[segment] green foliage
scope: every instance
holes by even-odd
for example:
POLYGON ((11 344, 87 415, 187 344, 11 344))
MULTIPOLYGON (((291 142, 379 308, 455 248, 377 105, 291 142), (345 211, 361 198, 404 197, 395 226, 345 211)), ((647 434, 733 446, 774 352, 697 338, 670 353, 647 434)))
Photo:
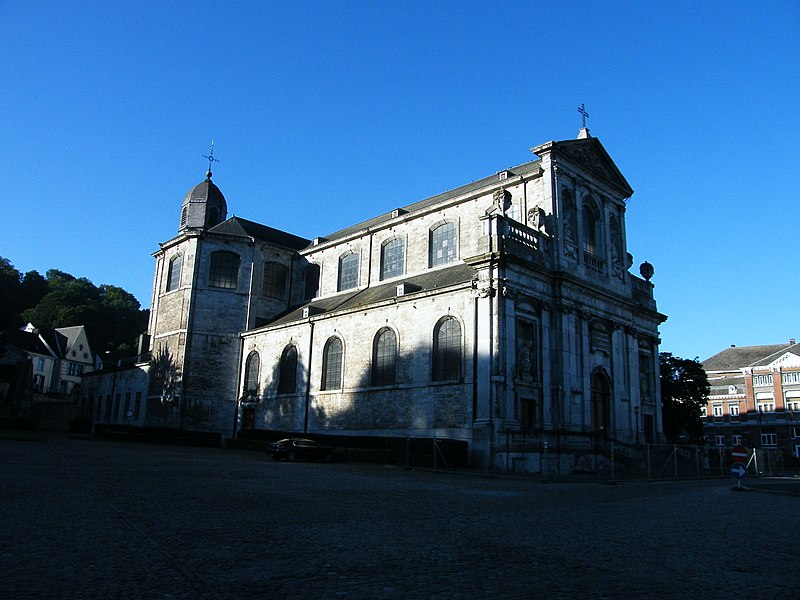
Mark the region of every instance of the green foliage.
POLYGON ((116 286, 104 284, 98 287, 86 278, 77 278, 70 274, 56 269, 47 270, 45 278, 35 271, 21 275, 7 259, 0 257, 0 326, 5 327, 19 326, 29 321, 39 328, 54 328, 84 325, 93 350, 99 353, 108 351, 132 353, 136 336, 146 331, 148 310, 140 310, 140 305, 133 295, 116 286))
POLYGON ((700 440, 702 436, 701 408, 706 405, 710 387, 706 374, 698 360, 684 359, 663 351, 660 355, 660 376, 664 433, 668 439, 675 440, 678 436, 685 435, 694 440, 700 440))

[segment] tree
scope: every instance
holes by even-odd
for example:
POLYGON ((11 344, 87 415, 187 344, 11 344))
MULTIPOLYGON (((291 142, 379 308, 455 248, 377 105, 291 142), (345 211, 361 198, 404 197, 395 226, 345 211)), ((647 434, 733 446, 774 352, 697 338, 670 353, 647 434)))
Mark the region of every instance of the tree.
POLYGON ((667 439, 674 440, 680 435, 687 435, 691 439, 698 440, 702 438, 701 408, 706 405, 710 387, 707 376, 698 359, 684 359, 663 351, 660 355, 660 376, 662 403, 663 427, 667 439))
POLYGON ((0 329, 22 325, 22 318, 20 313, 26 309, 36 306, 48 290, 48 283, 37 271, 30 271, 22 275, 7 258, 0 257, 0 329))

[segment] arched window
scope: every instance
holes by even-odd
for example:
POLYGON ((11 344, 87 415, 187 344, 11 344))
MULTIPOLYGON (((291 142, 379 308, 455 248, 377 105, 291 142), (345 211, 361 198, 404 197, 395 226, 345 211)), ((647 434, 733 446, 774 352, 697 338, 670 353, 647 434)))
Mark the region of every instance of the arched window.
POLYGON ((260 357, 257 351, 251 351, 247 358, 245 368, 244 392, 249 392, 258 393, 259 385, 260 357))
POLYGON ((396 383, 397 347, 397 338, 394 332, 391 328, 385 327, 378 331, 375 337, 373 345, 372 385, 377 386, 381 386, 392 385, 396 383))
POLYGON ((404 272, 404 241, 401 239, 393 239, 383 244, 381 251, 381 256, 380 279, 382 280, 402 275, 404 272))
POLYGON ((233 252, 227 251, 216 251, 211 254, 208 281, 208 286, 229 289, 237 289, 240 266, 241 260, 239 255, 233 252))
POLYGON ((317 296, 319 291, 320 267, 318 264, 311 264, 307 266, 305 273, 304 300, 310 300, 317 296))
POLYGON ((595 255, 599 255, 598 219, 594 209, 590 204, 584 204, 582 211, 583 223, 583 246, 584 250, 595 255))
POLYGON ((338 284, 338 290, 341 291, 357 287, 358 283, 359 259, 359 255, 351 252, 341 257, 339 261, 338 284))
POLYGON ((341 340, 337 337, 332 337, 326 342, 323 353, 322 390, 342 389, 343 346, 341 340))
POLYGON ((171 291, 179 288, 180 284, 182 261, 181 255, 177 255, 170 260, 168 271, 167 286, 166 291, 171 291))
POLYGON ((212 227, 216 225, 220 222, 220 210, 216 207, 213 206, 208 209, 208 227, 212 227))
POLYGON ((434 329, 433 344, 433 366, 432 379, 436 381, 459 380, 461 376, 461 328, 459 323, 454 317, 445 317, 439 321, 434 329))
POLYGON ((457 228, 455 223, 448 222, 438 225, 430 231, 429 248, 429 263, 430 267, 434 267, 446 264, 456 260, 457 240, 457 228))
POLYGON ((181 213, 180 226, 181 228, 185 227, 187 222, 188 216, 188 206, 184 206, 182 209, 181 213))
POLYGON ((297 388, 297 360, 298 356, 297 351, 294 345, 289 345, 284 350, 281 357, 280 365, 278 389, 278 394, 291 393, 295 393, 297 388))
POLYGON ((279 300, 285 300, 286 296, 288 277, 288 269, 286 266, 276 262, 265 262, 263 269, 262 296, 279 300))

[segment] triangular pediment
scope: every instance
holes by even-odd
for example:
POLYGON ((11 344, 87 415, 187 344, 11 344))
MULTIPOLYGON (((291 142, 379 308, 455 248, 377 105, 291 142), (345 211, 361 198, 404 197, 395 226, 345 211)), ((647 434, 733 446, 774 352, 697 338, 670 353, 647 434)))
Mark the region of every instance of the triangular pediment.
POLYGON ((779 357, 771 362, 770 362, 768 366, 781 367, 800 367, 800 356, 791 352, 786 352, 779 357))
POLYGON ((561 141, 552 143, 551 152, 559 154, 570 160, 589 173, 617 187, 626 198, 633 194, 633 190, 605 149, 597 138, 588 138, 561 141))

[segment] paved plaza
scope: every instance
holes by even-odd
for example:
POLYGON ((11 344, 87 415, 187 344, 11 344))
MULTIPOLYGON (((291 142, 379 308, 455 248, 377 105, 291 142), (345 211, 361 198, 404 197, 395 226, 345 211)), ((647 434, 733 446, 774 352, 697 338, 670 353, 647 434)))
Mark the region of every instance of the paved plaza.
POLYGON ((2 523, 0 542, 0 598, 73 599, 303 599, 684 598, 800 598, 798 522, 800 496, 764 491, 732 493, 732 480, 655 483, 543 483, 535 478, 443 473, 347 462, 330 464, 275 462, 264 454, 239 450, 161 446, 52 436, 39 441, 0 440, 2 523))

